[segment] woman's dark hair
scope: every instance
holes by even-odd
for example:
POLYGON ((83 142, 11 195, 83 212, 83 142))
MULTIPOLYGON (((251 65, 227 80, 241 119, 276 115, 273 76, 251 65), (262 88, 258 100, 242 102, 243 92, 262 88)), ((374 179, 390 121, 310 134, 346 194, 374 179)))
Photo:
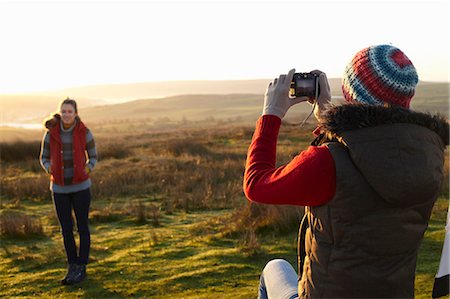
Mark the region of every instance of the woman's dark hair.
MULTIPOLYGON (((59 111, 55 113, 54 113, 44 120, 43 125, 48 129, 50 129, 60 122, 61 118, 61 114, 60 116, 59 111)), ((77 106, 77 104, 75 100, 68 97, 66 99, 60 102, 59 106, 59 110, 61 110, 62 105, 66 104, 70 104, 74 107, 75 113, 78 113, 77 106)), ((78 115, 77 115, 75 119, 78 122, 82 121, 81 120, 78 115)))
POLYGON ((74 99, 70 99, 68 96, 65 100, 61 101, 60 106, 59 104, 59 109, 61 109, 62 105, 67 104, 69 104, 73 106, 76 113, 78 113, 77 106, 77 104, 75 100, 74 99))

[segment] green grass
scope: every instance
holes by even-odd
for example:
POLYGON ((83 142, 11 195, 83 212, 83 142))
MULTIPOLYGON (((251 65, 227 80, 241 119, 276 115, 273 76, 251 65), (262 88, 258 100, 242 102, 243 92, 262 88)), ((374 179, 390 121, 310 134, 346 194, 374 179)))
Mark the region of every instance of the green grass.
POLYGON ((430 298, 433 286, 435 274, 436 274, 438 269, 445 235, 445 230, 447 211, 449 206, 449 202, 448 198, 440 198, 436 203, 434 207, 427 231, 425 233, 424 239, 421 245, 417 262, 415 286, 415 298, 430 298))
MULTIPOLYGON (((100 161, 93 174, 93 201, 91 207, 91 222, 92 242, 87 281, 73 287, 59 286, 59 281, 65 274, 65 254, 60 230, 48 189, 48 176, 42 172, 33 156, 14 155, 18 145, 12 144, 7 161, 2 161, 0 214, 10 210, 26 214, 42 222, 44 235, 18 238, 0 236, 0 297, 83 298, 112 298, 135 297, 168 298, 255 298, 260 274, 265 264, 273 258, 286 258, 295 268, 297 232, 295 209, 287 208, 292 214, 259 206, 254 209, 244 209, 246 201, 242 192, 242 176, 247 150, 254 128, 216 124, 213 128, 178 127, 174 129, 128 132, 116 134, 113 141, 107 134, 96 133, 100 161), (146 209, 147 222, 137 221, 143 203, 146 209), (256 240, 251 233, 255 228, 258 233, 256 240), (125 144, 127 152, 120 151, 125 144), (285 232, 278 235, 274 231, 285 232)), ((445 220, 448 204, 448 183, 446 183, 435 208, 419 254, 416 277, 416 298, 430 297, 434 276, 438 267, 445 231, 445 220)), ((289 162, 295 154, 306 148, 311 141, 312 126, 300 128, 285 121, 280 131, 277 156, 277 165, 289 162)), ((448 182, 448 159, 445 161, 445 181, 448 182)), ((31 149, 35 143, 28 143, 31 149)))
MULTIPOLYGON (((88 280, 77 286, 62 287, 57 283, 65 274, 65 259, 62 241, 57 224, 53 224, 49 214, 53 209, 52 203, 43 203, 23 202, 20 210, 46 219, 44 226, 47 237, 24 239, 2 237, 1 244, 0 280, 1 284, 0 297, 30 297, 39 296, 48 298, 87 297, 101 298, 122 297, 187 298, 210 298, 217 294, 222 298, 249 298, 255 295, 260 271, 268 260, 277 257, 285 257, 295 261, 295 233, 281 238, 267 237, 258 256, 242 254, 238 240, 223 235, 223 221, 231 215, 232 210, 205 211, 187 213, 183 212, 176 212, 171 215, 162 215, 160 227, 153 227, 150 222, 140 225, 130 216, 125 216, 117 222, 91 224, 92 243, 91 252, 91 262, 88 268, 88 280)), ((2 209, 10 209, 6 203, 2 209)), ((107 203, 96 202, 97 206, 107 203)))
MULTIPOLYGON (((92 298, 146 297, 157 298, 255 298, 259 275, 266 262, 271 259, 281 257, 295 263, 296 257, 296 234, 292 233, 276 236, 270 233, 259 237, 260 249, 257 254, 249 255, 242 251, 240 240, 224 233, 233 210, 198 211, 188 213, 175 211, 172 215, 161 214, 160 227, 153 227, 150 222, 139 225, 132 216, 123 215, 115 222, 92 222, 91 227, 92 238, 91 261, 88 267, 88 280, 76 286, 61 286, 57 283, 65 274, 65 259, 63 245, 58 226, 53 215, 53 205, 49 202, 45 203, 27 201, 22 203, 20 210, 43 219, 46 236, 26 239, 2 237, 0 249, 0 297, 29 297, 62 298, 87 297, 92 298)), ((420 250, 416 275, 416 298, 429 298, 434 278, 439 262, 445 231, 445 220, 448 200, 441 197, 434 208, 431 221, 420 250)), ((107 205, 107 202, 93 202, 93 208, 107 205)), ((3 210, 16 209, 7 204, 3 204, 3 210)))

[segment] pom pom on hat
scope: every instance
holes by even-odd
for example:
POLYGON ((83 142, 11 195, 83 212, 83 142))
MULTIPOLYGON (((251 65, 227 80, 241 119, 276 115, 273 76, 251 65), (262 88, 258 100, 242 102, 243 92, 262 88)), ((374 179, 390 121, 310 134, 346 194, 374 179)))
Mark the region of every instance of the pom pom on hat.
POLYGON ((390 45, 378 45, 363 49, 356 54, 346 68, 342 81, 342 90, 346 101, 353 103, 362 103, 374 105, 383 105, 387 103, 393 105, 409 108, 410 102, 415 92, 415 88, 418 82, 418 76, 415 67, 406 55, 399 49, 390 45))

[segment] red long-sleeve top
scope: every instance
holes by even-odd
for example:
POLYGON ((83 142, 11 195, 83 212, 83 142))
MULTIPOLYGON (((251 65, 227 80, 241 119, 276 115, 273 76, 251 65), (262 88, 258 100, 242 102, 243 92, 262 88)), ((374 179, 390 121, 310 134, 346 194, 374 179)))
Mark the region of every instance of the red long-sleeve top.
POLYGON ((326 146, 311 146, 302 152, 286 165, 276 168, 276 148, 279 129, 281 125, 281 119, 273 115, 266 115, 259 118, 247 156, 243 186, 245 194, 249 200, 261 203, 272 204, 281 204, 307 206, 316 206, 324 204, 331 200, 335 194, 336 184, 336 177, 335 164, 331 154, 326 146))

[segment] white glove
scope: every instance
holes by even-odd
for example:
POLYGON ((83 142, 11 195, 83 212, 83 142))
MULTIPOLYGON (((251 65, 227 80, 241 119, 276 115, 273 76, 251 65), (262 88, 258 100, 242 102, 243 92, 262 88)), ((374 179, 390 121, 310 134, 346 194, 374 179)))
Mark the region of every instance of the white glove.
POLYGON ((331 94, 329 84, 325 73, 319 70, 314 70, 310 72, 313 73, 317 75, 319 75, 319 81, 318 83, 320 92, 317 99, 317 104, 314 109, 314 115, 319 122, 322 115, 327 109, 331 104, 331 94))
POLYGON ((308 97, 289 98, 290 85, 294 75, 296 69, 291 69, 287 75, 283 74, 271 81, 268 86, 265 93, 264 104, 262 115, 273 115, 277 116, 281 119, 283 118, 290 107, 298 103, 303 102, 308 100, 308 97))

